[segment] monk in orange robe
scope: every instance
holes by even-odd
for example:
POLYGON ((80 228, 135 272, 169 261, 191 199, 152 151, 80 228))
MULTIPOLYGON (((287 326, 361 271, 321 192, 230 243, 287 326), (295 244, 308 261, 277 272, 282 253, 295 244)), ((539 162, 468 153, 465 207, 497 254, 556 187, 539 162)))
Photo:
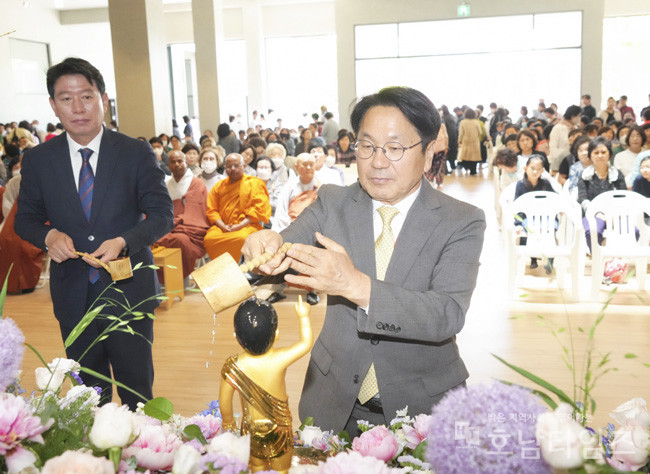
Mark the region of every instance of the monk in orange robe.
MULTIPOLYGON (((155 243, 170 248, 181 248, 183 275, 186 279, 195 268, 196 260, 204 256, 205 250, 203 242, 206 232, 210 226, 207 217, 207 188, 201 179, 194 177, 192 170, 187 167, 186 158, 182 151, 174 150, 169 152, 168 167, 172 175, 167 182, 167 187, 174 206, 174 229, 155 243)), ((162 272, 159 270, 159 279, 162 272)))
POLYGON ((272 212, 267 189, 265 183, 261 179, 244 174, 245 162, 241 155, 234 153, 227 156, 225 162, 226 173, 228 177, 214 185, 208 196, 207 212, 208 219, 212 225, 206 234, 204 240, 205 247, 212 260, 227 251, 237 262, 240 258, 242 245, 247 236, 262 229, 262 222, 268 222, 272 212))

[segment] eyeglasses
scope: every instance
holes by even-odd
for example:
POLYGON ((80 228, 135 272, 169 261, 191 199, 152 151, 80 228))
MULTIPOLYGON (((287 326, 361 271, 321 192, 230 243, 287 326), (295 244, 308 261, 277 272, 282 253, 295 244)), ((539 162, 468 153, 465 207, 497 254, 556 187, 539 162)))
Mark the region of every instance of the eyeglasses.
POLYGON ((422 140, 408 147, 405 147, 398 142, 387 142, 382 147, 376 146, 371 142, 367 140, 358 140, 351 146, 355 153, 355 156, 360 159, 367 159, 373 156, 377 149, 381 149, 388 160, 393 161, 399 161, 403 156, 405 151, 413 148, 421 144, 422 140))

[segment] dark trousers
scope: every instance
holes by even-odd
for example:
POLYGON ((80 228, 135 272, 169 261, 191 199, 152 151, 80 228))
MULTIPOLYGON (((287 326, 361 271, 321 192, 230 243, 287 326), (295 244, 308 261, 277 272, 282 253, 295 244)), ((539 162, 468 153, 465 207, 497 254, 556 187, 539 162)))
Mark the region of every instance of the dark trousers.
MULTIPOLYGON (((144 400, 131 392, 118 387, 118 393, 123 404, 128 405, 131 410, 136 410, 138 402, 144 402, 154 397, 152 392, 154 373, 152 352, 153 334, 153 321, 147 317, 138 321, 130 321, 129 325, 136 334, 132 335, 121 331, 112 331, 109 337, 92 345, 105 329, 109 327, 112 321, 98 317, 86 328, 71 346, 66 349, 67 357, 78 361, 81 365, 105 376, 116 380, 144 396, 144 400)), ((110 402, 112 398, 112 385, 94 376, 82 372, 80 375, 85 385, 102 388, 101 399, 102 404, 110 402)), ((86 298, 86 312, 104 288, 101 284, 97 283, 89 286, 86 298)), ((114 307, 105 307, 101 313, 119 316, 124 311, 114 307)), ((61 333, 64 343, 73 329, 60 324, 61 333)), ((114 298, 118 297, 116 292, 109 290, 106 294, 114 298)), ((129 320, 133 317, 129 315, 122 319, 129 320)))

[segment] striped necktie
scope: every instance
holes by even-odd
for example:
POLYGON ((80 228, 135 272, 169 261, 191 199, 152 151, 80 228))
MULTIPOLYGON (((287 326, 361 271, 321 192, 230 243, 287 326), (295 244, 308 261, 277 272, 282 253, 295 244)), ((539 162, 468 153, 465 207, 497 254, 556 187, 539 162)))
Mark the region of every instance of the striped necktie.
MULTIPOLYGON (((92 203, 94 184, 94 176, 91 164, 88 162, 94 150, 87 148, 79 149, 83 161, 79 176, 79 187, 78 191, 83 210, 88 223, 90 220, 92 207, 92 203)), ((89 279, 90 283, 95 283, 99 278, 99 273, 97 269, 93 267, 90 267, 89 272, 89 279)))
MULTIPOLYGON (((376 271, 377 279, 383 280, 391 258, 395 241, 391 227, 391 223, 393 219, 399 212, 396 208, 388 206, 383 206, 377 209, 382 219, 383 226, 382 231, 375 243, 376 271)), ((361 404, 364 404, 379 392, 374 363, 372 363, 362 383, 359 393, 358 398, 361 404)))

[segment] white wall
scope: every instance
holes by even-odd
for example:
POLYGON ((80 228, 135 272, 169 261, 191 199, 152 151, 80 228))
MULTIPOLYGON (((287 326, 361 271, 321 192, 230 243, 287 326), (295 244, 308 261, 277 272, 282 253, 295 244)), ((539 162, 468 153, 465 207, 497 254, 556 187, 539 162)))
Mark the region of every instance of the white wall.
MULTIPOLYGON (((110 34, 108 23, 83 24, 61 26, 59 15, 55 10, 33 6, 29 8, 22 7, 22 1, 3 2, 0 18, 0 34, 15 30, 11 35, 0 37, 0 122, 38 119, 43 127, 48 122, 58 122, 51 110, 46 91, 41 94, 18 95, 14 94, 12 67, 10 59, 9 37, 46 43, 50 45, 50 55, 52 63, 58 62, 68 56, 77 56, 89 60, 103 73, 109 96, 115 97, 115 87, 110 34)), ((45 71, 42 71, 42 80, 45 84, 45 71)))

